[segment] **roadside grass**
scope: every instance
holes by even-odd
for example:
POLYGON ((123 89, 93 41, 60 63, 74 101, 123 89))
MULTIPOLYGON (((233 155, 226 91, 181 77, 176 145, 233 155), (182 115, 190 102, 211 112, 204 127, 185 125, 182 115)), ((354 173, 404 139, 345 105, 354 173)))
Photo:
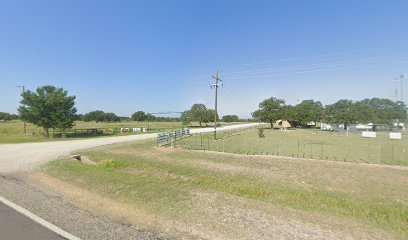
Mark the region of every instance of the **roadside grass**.
POLYGON ((92 149, 81 153, 98 162, 97 166, 93 166, 67 159, 52 162, 45 166, 43 171, 52 176, 101 195, 126 203, 143 205, 157 213, 187 211, 191 206, 191 190, 219 192, 240 197, 257 200, 271 204, 359 221, 396 233, 408 236, 408 218, 407 169, 396 169, 388 166, 374 168, 369 165, 339 163, 328 161, 286 160, 261 157, 243 156, 191 151, 179 149, 173 150, 156 148, 151 140, 141 143, 119 144, 92 149), (352 185, 344 185, 345 179, 353 179, 352 185), (299 184, 300 179, 308 184, 299 184), (329 181, 331 175, 337 177, 329 181), (324 174, 318 174, 324 169, 324 174), (267 170, 261 173, 261 169, 267 170))
MULTIPOLYGON (((28 123, 26 125, 27 134, 24 134, 23 127, 23 121, 18 120, 4 122, 0 121, 0 143, 13 143, 36 142, 70 140, 89 138, 113 136, 135 134, 139 133, 120 133, 120 128, 124 127, 129 128, 149 128, 156 132, 182 128, 183 126, 181 122, 140 122, 134 121, 110 123, 102 123, 90 122, 76 121, 73 129, 92 129, 96 128, 111 129, 115 129, 114 134, 98 135, 79 134, 65 138, 45 138, 43 129, 35 125, 28 123)), ((223 123, 224 126, 239 124, 243 124, 241 123, 223 123)), ((191 127, 199 127, 198 123, 192 123, 191 127)), ((204 124, 203 127, 207 127, 204 124)))
POLYGON ((186 139, 181 143, 187 147, 192 149, 216 151, 234 153, 249 155, 272 155, 319 159, 350 162, 374 163, 400 165, 408 165, 408 133, 404 132, 402 140, 392 140, 388 139, 388 132, 379 132, 376 139, 362 138, 360 134, 351 134, 348 136, 334 132, 318 131, 297 129, 288 131, 284 131, 268 129, 264 130, 264 138, 258 138, 257 128, 237 135, 219 134, 219 140, 214 140, 211 134, 194 135, 193 137, 186 139))

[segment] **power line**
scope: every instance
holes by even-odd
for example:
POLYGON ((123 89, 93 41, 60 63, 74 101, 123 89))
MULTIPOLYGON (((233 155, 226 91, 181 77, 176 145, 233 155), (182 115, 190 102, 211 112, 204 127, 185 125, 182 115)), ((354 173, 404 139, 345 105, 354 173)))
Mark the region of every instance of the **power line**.
MULTIPOLYGON (((289 71, 312 67, 314 68, 317 67, 319 68, 324 67, 334 67, 340 65, 351 64, 355 65, 356 64, 371 64, 380 61, 385 61, 406 60, 405 56, 397 55, 389 56, 384 60, 384 57, 378 58, 374 56, 370 57, 370 56, 365 57, 365 56, 360 57, 356 59, 350 58, 348 60, 329 62, 325 61, 323 62, 297 66, 289 66, 275 65, 269 66, 269 68, 251 71, 239 72, 231 72, 223 73, 224 76, 229 75, 243 74, 247 74, 256 72, 277 71, 289 70, 289 71)), ((202 79, 202 77, 208 76, 208 74, 199 74, 191 76, 190 80, 195 78, 202 79)), ((297 58, 287 59, 290 60, 294 60, 298 59, 303 60, 314 58, 313 56, 311 57, 297 58)), ((286 59, 281 59, 273 62, 284 62, 286 59)), ((241 64, 236 66, 249 65, 257 65, 255 64, 241 64)), ((272 61, 265 61, 270 63, 272 61)), ((331 55, 326 55, 329 56, 331 55)))

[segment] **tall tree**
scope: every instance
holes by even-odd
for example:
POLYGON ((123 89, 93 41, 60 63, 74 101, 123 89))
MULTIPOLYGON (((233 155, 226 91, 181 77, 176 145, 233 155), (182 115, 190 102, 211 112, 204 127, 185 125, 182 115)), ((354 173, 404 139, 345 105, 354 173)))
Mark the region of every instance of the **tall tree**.
POLYGON ((343 124, 345 130, 346 129, 350 124, 357 123, 359 118, 357 109, 354 104, 351 100, 343 99, 342 99, 331 105, 327 105, 325 109, 325 119, 330 122, 334 123, 343 124))
POLYGON ((75 118, 76 108, 74 107, 75 103, 75 96, 68 96, 68 92, 66 90, 49 85, 38 87, 35 92, 30 91, 26 91, 21 94, 22 98, 20 102, 22 104, 18 109, 21 119, 39 126, 43 127, 46 133, 47 137, 49 137, 49 128, 58 129, 64 130, 73 126, 75 118))
POLYGON ((105 112, 100 110, 94 110, 96 111, 92 111, 83 115, 82 119, 84 120, 82 121, 96 121, 97 123, 102 122, 104 122, 106 119, 105 112))
POLYGON ((374 98, 369 99, 365 99, 356 103, 357 108, 358 106, 357 112, 360 122, 366 122, 364 123, 371 122, 376 123, 389 124, 398 119, 400 121, 405 121, 407 117, 406 105, 402 102, 394 102, 388 99, 374 98))
POLYGON ((143 121, 145 121, 147 117, 146 113, 143 111, 138 111, 134 113, 133 113, 131 117, 132 119, 133 120, 138 122, 143 121))
POLYGON ((3 122, 8 121, 18 119, 18 116, 17 115, 3 112, 0 112, 0 120, 5 121, 3 122))
MULTIPOLYGON (((207 109, 207 116, 204 122, 206 123, 210 122, 214 122, 214 120, 215 110, 213 109, 207 109)), ((216 117, 217 121, 219 121, 219 116, 217 112, 216 117)))
MULTIPOLYGON (((286 105, 284 100, 272 97, 263 101, 259 104, 259 109, 252 113, 252 115, 255 119, 271 123, 271 127, 273 124, 276 120, 282 119, 283 115, 288 115, 289 111, 285 114, 284 113, 286 105)), ((287 120, 289 119, 284 119, 287 120)))
POLYGON ((191 114, 190 110, 187 110, 182 113, 181 114, 180 119, 182 122, 183 126, 188 126, 192 120, 191 119, 191 114))
POLYGON ((156 121, 157 119, 157 117, 155 115, 148 113, 146 115, 146 120, 149 121, 156 121))
POLYGON ((104 121, 107 122, 119 122, 120 120, 120 118, 114 113, 105 113, 104 116, 104 121))
POLYGON ((307 126, 309 122, 316 122, 314 123, 321 121, 324 112, 324 108, 321 102, 319 101, 309 100, 305 100, 300 103, 296 105, 294 111, 295 111, 294 122, 299 125, 303 126, 307 126))
POLYGON ((239 117, 236 115, 225 115, 222 117, 222 121, 225 122, 237 122, 239 121, 239 117))
POLYGON ((189 112, 190 117, 190 121, 194 121, 199 122, 199 125, 202 126, 202 123, 208 122, 209 115, 206 106, 203 104, 194 104, 191 108, 189 112))

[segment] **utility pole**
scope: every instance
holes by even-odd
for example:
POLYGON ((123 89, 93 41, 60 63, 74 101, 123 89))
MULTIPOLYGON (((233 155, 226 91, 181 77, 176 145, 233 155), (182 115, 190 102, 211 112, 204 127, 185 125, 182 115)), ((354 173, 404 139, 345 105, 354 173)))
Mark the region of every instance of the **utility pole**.
POLYGON ((215 88, 215 105, 214 122, 214 140, 218 139, 217 138, 216 136, 217 122, 217 105, 218 91, 219 85, 223 86, 223 82, 218 76, 218 66, 216 70, 216 74, 215 78, 213 75, 212 78, 213 78, 217 81, 216 82, 215 84, 210 84, 210 88, 216 87, 215 88))
POLYGON ((408 74, 404 73, 400 75, 400 88, 401 88, 400 92, 401 98, 401 102, 404 102, 403 93, 403 80, 406 79, 407 79, 407 75, 408 74))
POLYGON ((395 98, 395 102, 399 101, 398 100, 398 78, 394 78, 395 86, 395 92, 394 90, 395 98))
POLYGON ((400 97, 402 103, 403 101, 403 80, 404 76, 403 73, 400 77, 400 97))
MULTIPOLYGON (((26 134, 26 122, 24 119, 23 122, 24 134, 26 134)), ((21 86, 17 86, 18 88, 22 88, 22 91, 24 94, 25 90, 25 86, 23 85, 21 86)))

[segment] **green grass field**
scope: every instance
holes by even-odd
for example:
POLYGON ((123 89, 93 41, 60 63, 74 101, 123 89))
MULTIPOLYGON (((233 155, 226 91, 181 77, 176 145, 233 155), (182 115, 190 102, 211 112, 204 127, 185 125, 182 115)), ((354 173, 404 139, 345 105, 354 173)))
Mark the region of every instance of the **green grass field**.
POLYGON ((176 221, 186 227, 208 229, 218 234, 232 234, 228 237, 247 236, 234 234, 256 234, 255 230, 260 227, 260 231, 268 231, 263 222, 248 222, 242 227, 240 221, 249 217, 256 210, 266 213, 276 206, 284 207, 273 211, 270 216, 290 216, 291 221, 299 220, 303 216, 311 222, 324 224, 337 223, 333 228, 340 228, 344 222, 344 232, 350 231, 349 226, 360 226, 358 231, 368 231, 372 233, 379 229, 403 238, 408 236, 408 180, 407 169, 403 167, 385 166, 324 161, 293 159, 277 159, 272 156, 249 156, 177 149, 156 148, 153 141, 119 144, 101 147, 81 152, 97 163, 97 165, 88 165, 69 159, 55 161, 42 168, 45 173, 95 194, 113 199, 118 203, 124 204, 137 208, 142 208, 155 216, 166 216, 166 221, 176 221), (239 211, 233 216, 225 216, 228 212, 208 210, 215 204, 214 209, 222 209, 228 206, 239 211), (229 233, 227 229, 235 229, 233 233, 229 233), (219 225, 213 225, 219 219, 219 225))
MULTIPOLYGON (((103 137, 101 136, 83 134, 76 134, 71 135, 67 138, 45 138, 43 129, 39 127, 29 123, 26 124, 27 134, 24 134, 23 125, 23 121, 18 120, 4 122, 0 121, 0 143, 11 143, 34 142, 49 141, 82 139, 92 137, 103 137)), ((132 133, 120 134, 120 128, 124 127, 129 128, 140 127, 152 129, 148 132, 158 132, 182 128, 182 122, 135 122, 135 121, 111 123, 102 123, 90 122, 76 121, 73 129, 83 130, 95 128, 102 129, 110 129, 114 130, 114 135, 127 135, 132 133)), ((192 123, 191 127, 199 127, 198 123, 192 123)), ((223 123, 223 125, 229 125, 238 124, 240 123, 223 123)), ((112 136, 110 134, 105 136, 112 136)))
POLYGON ((264 131, 265 138, 258 138, 258 129, 253 129, 249 131, 234 135, 228 132, 219 134, 219 140, 213 140, 213 136, 209 134, 195 135, 180 142, 184 146, 194 149, 226 152, 250 155, 274 155, 318 159, 352 162, 373 163, 403 165, 408 165, 408 133, 403 133, 403 140, 392 140, 388 139, 388 132, 378 132, 375 139, 361 137, 361 133, 351 134, 348 136, 334 132, 329 132, 298 129, 285 131, 266 129, 264 131))

